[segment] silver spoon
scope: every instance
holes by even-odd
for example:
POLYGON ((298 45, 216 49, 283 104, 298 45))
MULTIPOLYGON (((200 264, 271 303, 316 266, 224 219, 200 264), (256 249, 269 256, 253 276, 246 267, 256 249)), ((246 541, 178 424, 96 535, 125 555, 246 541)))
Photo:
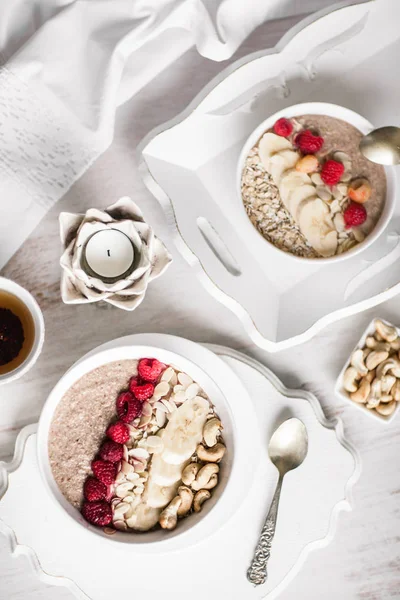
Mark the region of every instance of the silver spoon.
POLYGON ((359 147, 362 154, 369 160, 376 163, 384 165, 395 165, 400 164, 400 128, 392 126, 387 126, 373 130, 362 138, 359 147))
POLYGON ((287 472, 296 468, 301 465, 307 455, 308 447, 308 438, 307 431, 302 421, 296 418, 292 418, 285 421, 276 429, 271 438, 268 449, 270 459, 279 471, 279 477, 274 496, 254 553, 253 559, 247 573, 248 580, 255 585, 259 585, 265 583, 267 576, 267 565, 270 555, 272 542, 275 532, 280 494, 284 477, 287 472))

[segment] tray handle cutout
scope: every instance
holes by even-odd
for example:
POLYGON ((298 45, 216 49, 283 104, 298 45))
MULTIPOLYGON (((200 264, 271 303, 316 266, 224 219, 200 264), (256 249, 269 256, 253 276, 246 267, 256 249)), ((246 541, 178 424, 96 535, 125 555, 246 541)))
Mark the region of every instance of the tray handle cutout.
POLYGON ((234 276, 240 276, 242 273, 239 266, 224 242, 217 232, 205 217, 199 216, 196 221, 197 226, 203 238, 215 256, 229 273, 234 276))

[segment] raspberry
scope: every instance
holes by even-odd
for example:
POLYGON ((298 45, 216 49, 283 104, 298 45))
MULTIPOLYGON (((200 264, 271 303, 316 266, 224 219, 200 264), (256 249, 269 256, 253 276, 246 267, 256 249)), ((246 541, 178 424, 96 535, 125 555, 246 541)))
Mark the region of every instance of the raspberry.
POLYGON ((287 137, 291 134, 293 130, 293 126, 291 122, 289 120, 285 118, 281 118, 276 121, 276 122, 273 127, 275 133, 280 136, 287 137))
POLYGON ((110 524, 112 520, 112 510, 110 506, 104 501, 99 501, 95 502, 84 502, 81 510, 83 517, 90 523, 97 526, 103 527, 110 524))
POLYGON ((332 186, 338 184, 344 172, 344 165, 340 162, 330 159, 325 162, 322 168, 321 173, 321 178, 326 185, 332 186))
POLYGON ((363 224, 367 217, 367 213, 365 208, 363 205, 353 202, 351 202, 344 212, 343 215, 346 227, 347 228, 356 227, 363 224))
POLYGON ((311 130, 307 129, 302 131, 295 137, 294 142, 304 154, 314 154, 322 148, 324 141, 322 137, 313 134, 311 130))
POLYGON ((91 467, 93 472, 95 476, 98 480, 106 485, 111 485, 115 480, 117 472, 116 465, 110 462, 101 459, 93 460, 91 467))
POLYGON ((121 421, 117 421, 116 423, 109 425, 106 431, 106 434, 110 439, 119 444, 123 444, 127 442, 130 437, 130 433, 128 428, 126 424, 121 421))
POLYGON ((121 444, 111 440, 106 440, 101 446, 99 453, 100 457, 104 460, 113 463, 117 463, 122 459, 123 455, 123 447, 121 444))
POLYGON ((149 382, 154 382, 159 377, 166 367, 165 365, 156 359, 144 358, 139 361, 138 370, 139 375, 144 381, 149 382))
POLYGON ((130 391, 132 392, 136 399, 143 401, 148 399, 152 397, 154 392, 154 386, 152 383, 148 383, 141 385, 132 385, 132 380, 130 383, 130 391))
POLYGON ((130 423, 137 417, 141 414, 142 410, 142 403, 134 397, 132 393, 128 391, 129 392, 124 392, 119 395, 116 402, 116 408, 119 419, 125 423, 130 423))
POLYGON ((98 480, 90 476, 84 483, 84 496, 86 500, 90 502, 102 500, 106 499, 107 493, 107 488, 105 484, 98 480))

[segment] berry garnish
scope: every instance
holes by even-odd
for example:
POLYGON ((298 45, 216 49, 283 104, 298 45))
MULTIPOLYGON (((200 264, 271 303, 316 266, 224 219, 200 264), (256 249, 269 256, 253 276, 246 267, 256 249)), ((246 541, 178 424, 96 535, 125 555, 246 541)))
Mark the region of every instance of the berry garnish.
POLYGON ((141 385, 132 385, 132 380, 130 383, 130 390, 136 399, 143 401, 148 399, 152 397, 154 392, 154 386, 152 383, 148 383, 141 385))
POLYGON ((92 502, 106 499, 107 493, 107 489, 106 485, 97 479, 93 478, 94 477, 89 477, 84 484, 84 496, 87 501, 92 502))
POLYGON ((154 383, 165 369, 167 367, 162 363, 156 359, 144 358, 139 361, 138 368, 138 372, 140 377, 146 382, 154 383))
POLYGON ((106 434, 110 439, 119 444, 123 444, 127 442, 130 438, 130 434, 129 429, 126 424, 121 421, 117 421, 116 423, 109 425, 106 431, 106 434))
POLYGON ((131 392, 122 392, 118 397, 116 403, 116 408, 119 419, 125 423, 129 423, 133 421, 136 417, 140 416, 142 409, 142 402, 134 397, 131 392))
POLYGON ((362 225, 365 221, 367 217, 367 213, 365 207, 359 203, 351 202, 344 212, 343 215, 346 227, 347 228, 356 227, 362 225))
POLYGON ((278 119, 274 125, 273 128, 275 133, 280 136, 287 137, 291 134, 293 130, 293 126, 291 122, 287 119, 282 117, 283 118, 278 119))
POLYGON ((103 527, 110 524, 112 520, 112 510, 108 503, 104 501, 90 502, 84 502, 81 510, 83 517, 90 523, 97 526, 103 527))
POLYGON ((370 185, 368 181, 362 180, 357 180, 352 182, 348 189, 348 194, 349 198, 356 202, 361 204, 365 202, 370 198, 372 190, 370 185))
POLYGON ((91 468, 96 478, 107 486, 112 484, 115 480, 117 472, 116 465, 110 462, 101 459, 97 459, 92 462, 91 468))
POLYGON ((336 185, 340 180, 344 172, 344 167, 343 163, 330 159, 324 163, 321 172, 321 178, 323 182, 327 185, 332 186, 336 185))
POLYGON ((311 130, 307 129, 297 134, 294 140, 294 144, 300 149, 302 153, 307 154, 314 154, 323 148, 324 141, 322 137, 317 135, 313 134, 311 130))
POLYGON ((112 463, 117 463, 122 459, 123 455, 123 446, 119 443, 112 440, 106 440, 102 445, 99 452, 100 457, 105 461, 108 461, 112 463))

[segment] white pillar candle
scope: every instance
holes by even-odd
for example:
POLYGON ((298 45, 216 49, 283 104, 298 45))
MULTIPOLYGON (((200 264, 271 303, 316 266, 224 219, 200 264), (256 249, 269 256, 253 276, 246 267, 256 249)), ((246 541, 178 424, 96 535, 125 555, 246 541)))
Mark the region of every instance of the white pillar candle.
POLYGON ((134 248, 132 243, 128 236, 116 229, 105 229, 94 234, 89 238, 84 251, 87 265, 99 278, 112 279, 116 280, 126 274, 132 266, 134 261, 134 248))

